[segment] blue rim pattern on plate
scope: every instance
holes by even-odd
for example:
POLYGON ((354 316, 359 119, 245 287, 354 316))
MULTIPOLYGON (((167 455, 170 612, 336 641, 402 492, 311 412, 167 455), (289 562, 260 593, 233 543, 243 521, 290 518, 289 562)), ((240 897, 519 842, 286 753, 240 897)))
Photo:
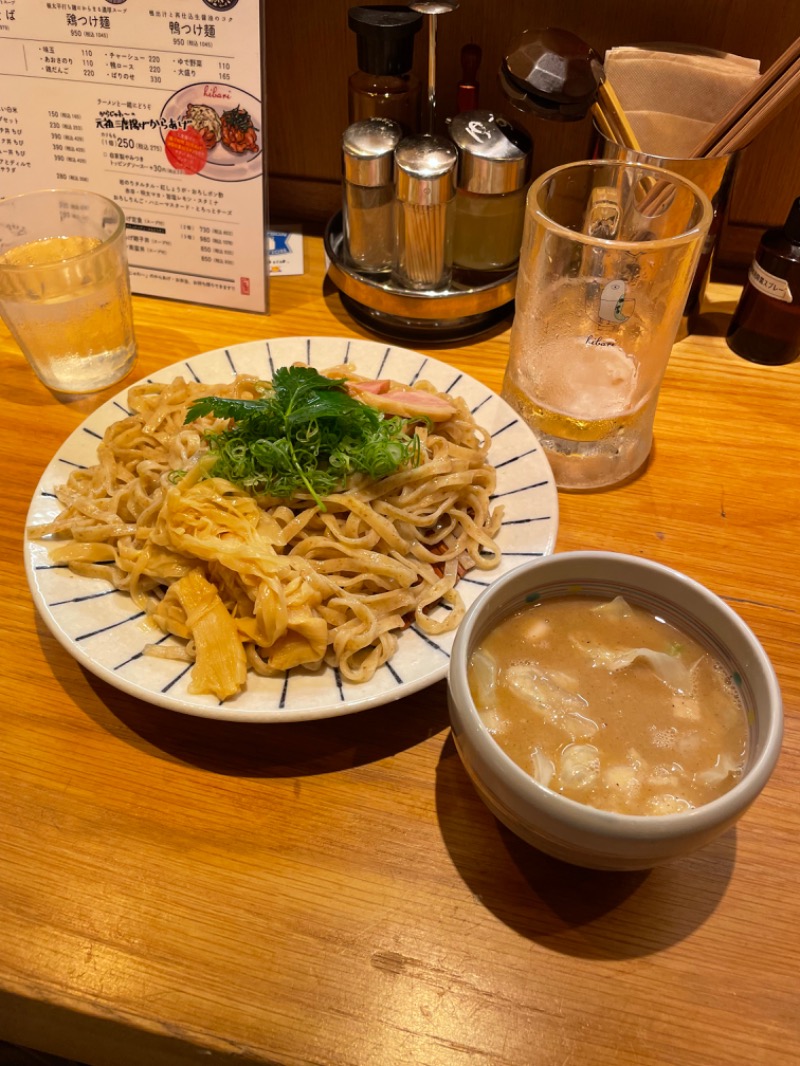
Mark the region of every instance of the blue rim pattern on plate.
MULTIPOLYGON (((431 638, 412 625, 402 633, 395 656, 366 684, 352 685, 329 667, 313 672, 294 670, 279 678, 264 678, 249 674, 246 690, 222 704, 214 697, 188 694, 189 665, 144 655, 145 644, 173 641, 151 625, 126 594, 109 588, 100 580, 81 578, 50 562, 47 542, 28 539, 25 545, 26 570, 34 601, 52 634, 80 664, 114 687, 157 706, 200 717, 247 722, 281 722, 311 720, 353 713, 410 695, 446 676, 454 632, 431 638)), ((463 396, 476 419, 492 436, 490 460, 498 471, 494 502, 505 509, 498 541, 504 555, 497 570, 467 574, 457 585, 467 607, 486 586, 522 562, 553 552, 558 524, 557 492, 550 468, 534 434, 507 403, 472 377, 427 355, 392 345, 333 337, 297 337, 249 342, 208 352, 160 370, 147 381, 168 382, 179 376, 210 383, 226 381, 238 372, 271 378, 278 367, 301 361, 321 369, 343 363, 353 363, 359 373, 372 377, 386 376, 409 385, 426 378, 440 391, 463 396)), ((53 489, 65 481, 71 469, 94 465, 97 446, 109 424, 128 415, 127 389, 96 410, 70 435, 47 467, 33 496, 27 526, 48 522, 60 510, 53 489)))

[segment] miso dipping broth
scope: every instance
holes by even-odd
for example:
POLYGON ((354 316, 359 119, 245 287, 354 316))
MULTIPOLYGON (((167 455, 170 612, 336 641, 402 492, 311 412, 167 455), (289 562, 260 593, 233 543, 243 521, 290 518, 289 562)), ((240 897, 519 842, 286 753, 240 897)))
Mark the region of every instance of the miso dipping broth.
POLYGON ((600 809, 635 815, 663 815, 695 808, 727 792, 743 773, 748 747, 747 715, 738 688, 721 662, 701 644, 657 615, 620 597, 609 599, 565 594, 526 605, 499 622, 480 642, 469 659, 469 686, 477 708, 494 739, 509 757, 541 784, 569 798, 600 809))

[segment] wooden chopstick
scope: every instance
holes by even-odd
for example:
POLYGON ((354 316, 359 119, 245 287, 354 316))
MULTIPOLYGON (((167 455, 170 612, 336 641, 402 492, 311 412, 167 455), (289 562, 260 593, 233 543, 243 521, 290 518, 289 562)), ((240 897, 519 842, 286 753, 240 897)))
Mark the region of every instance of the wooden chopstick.
MULTIPOLYGON (((616 93, 608 80, 604 79, 598 89, 597 98, 592 106, 593 117, 601 134, 610 142, 627 148, 638 153, 642 151, 640 144, 633 130, 616 93)), ((647 177, 641 180, 643 185, 648 192, 648 201, 658 187, 653 178, 647 177)), ((593 219, 590 211, 584 221, 585 232, 592 232, 593 219)))
MULTIPOLYGON (((612 131, 611 139, 627 148, 640 152, 641 147, 616 94, 608 79, 604 79, 598 89, 597 99, 592 109, 595 119, 602 115, 602 120, 612 131)), ((602 132, 608 137, 608 133, 601 127, 602 132)))
POLYGON ((786 72, 772 85, 763 94, 713 147, 707 152, 707 156, 716 156, 733 153, 749 144, 776 116, 786 106, 800 93, 800 58, 798 58, 786 72))
POLYGON ((592 112, 595 123, 601 134, 610 142, 620 144, 617 131, 611 124, 606 113, 596 101, 592 106, 592 112))
POLYGON ((715 150, 719 144, 771 88, 777 82, 785 75, 800 57, 800 38, 796 38, 762 76, 755 80, 748 92, 732 107, 704 137, 689 155, 690 158, 706 157, 712 154, 725 154, 715 150))

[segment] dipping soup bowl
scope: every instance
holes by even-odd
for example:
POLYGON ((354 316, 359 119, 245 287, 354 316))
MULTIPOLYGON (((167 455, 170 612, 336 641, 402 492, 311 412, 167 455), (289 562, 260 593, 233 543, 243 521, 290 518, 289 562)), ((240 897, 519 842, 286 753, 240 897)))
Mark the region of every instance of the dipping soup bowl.
POLYGON ((710 842, 736 822, 765 787, 779 756, 783 722, 781 694, 773 667, 754 633, 721 598, 680 572, 641 558, 617 553, 584 551, 555 554, 516 568, 490 586, 473 603, 459 627, 454 644, 448 675, 448 701, 453 735, 457 750, 474 786, 492 813, 514 833, 543 852, 575 865, 606 870, 646 869, 688 854, 710 842), (471 695, 468 680, 468 664, 473 650, 498 622, 534 598, 539 599, 571 594, 612 598, 618 595, 664 619, 696 640, 719 659, 739 689, 748 716, 750 748, 743 773, 727 793, 695 809, 664 815, 631 815, 602 810, 577 802, 540 784, 505 753, 485 725, 471 695))

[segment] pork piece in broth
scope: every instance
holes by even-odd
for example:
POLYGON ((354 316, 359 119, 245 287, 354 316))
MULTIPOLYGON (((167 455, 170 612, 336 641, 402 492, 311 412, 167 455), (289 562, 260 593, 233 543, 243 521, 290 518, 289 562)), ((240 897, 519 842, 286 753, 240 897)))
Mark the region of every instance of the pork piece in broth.
POLYGON ((495 740, 512 759, 541 784, 572 799, 602 809, 630 814, 661 815, 701 806, 727 791, 741 775, 747 754, 748 732, 746 712, 736 685, 717 658, 688 634, 620 597, 607 601, 573 595, 541 600, 503 619, 484 639, 471 655, 469 678, 473 699, 495 740))

